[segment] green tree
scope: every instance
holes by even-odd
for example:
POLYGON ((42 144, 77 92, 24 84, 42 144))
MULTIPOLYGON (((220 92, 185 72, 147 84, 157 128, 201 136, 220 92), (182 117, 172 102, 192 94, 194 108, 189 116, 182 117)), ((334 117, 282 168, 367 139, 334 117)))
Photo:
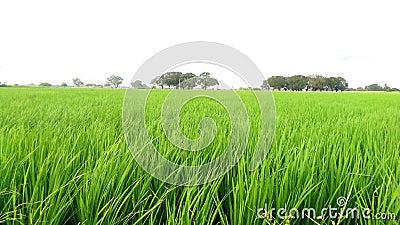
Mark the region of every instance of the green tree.
POLYGON ((161 86, 162 90, 163 89, 165 84, 164 83, 164 75, 160 75, 162 76, 158 76, 154 78, 151 80, 150 84, 154 85, 161 86))
POLYGON ((107 78, 107 80, 106 85, 113 86, 116 88, 118 88, 121 83, 122 85, 123 78, 119 76, 113 75, 107 78))
POLYGON ((209 72, 204 72, 200 74, 197 80, 197 84, 201 86, 205 91, 207 88, 208 87, 216 85, 220 85, 219 84, 218 80, 212 77, 211 76, 209 72))
POLYGON ((64 82, 62 82, 60 86, 63 87, 67 87, 68 85, 64 82))
POLYGON ((143 89, 147 88, 149 87, 145 84, 141 82, 143 81, 139 80, 138 80, 131 82, 131 84, 132 88, 143 89))
POLYGON ((389 88, 391 89, 387 91, 390 92, 399 92, 400 90, 400 89, 396 88, 389 88))
POLYGON ((164 76, 163 80, 163 83, 170 88, 173 87, 179 88, 178 87, 181 80, 182 74, 182 72, 168 72, 162 75, 164 76))
POLYGON ((79 87, 84 85, 84 81, 83 83, 79 78, 75 78, 71 81, 73 81, 74 86, 79 87))
POLYGON ((197 78, 195 74, 191 73, 185 73, 180 76, 179 81, 178 88, 191 89, 192 89, 196 86, 197 78))
POLYGON ((261 87, 261 89, 269 90, 270 88, 270 86, 267 80, 264 80, 260 87, 261 87))
POLYGON ((325 81, 325 87, 327 88, 327 92, 329 90, 334 91, 336 86, 336 77, 328 77, 330 78, 326 78, 325 81))
POLYGON ((92 87, 90 88, 98 87, 98 85, 93 83, 89 83, 84 86, 88 87, 92 87))
POLYGON ((325 89, 326 85, 325 77, 321 75, 314 74, 309 76, 309 84, 314 91, 320 90, 321 91, 325 89))
POLYGON ((268 85, 274 89, 280 90, 281 89, 287 87, 287 78, 286 78, 282 76, 272 76, 267 79, 267 83, 270 84, 268 85))
POLYGON ((52 86, 50 83, 44 82, 46 83, 40 83, 39 86, 49 87, 52 86))
POLYGON ((347 89, 348 88, 348 84, 344 78, 340 77, 330 77, 325 79, 325 87, 328 92, 328 90, 335 91, 343 91, 347 89))
POLYGON ((370 85, 365 87, 365 90, 370 91, 382 91, 384 90, 380 85, 376 84, 372 84, 370 85))
POLYGON ((334 88, 336 92, 340 90, 341 91, 343 91, 347 89, 348 88, 348 84, 346 80, 347 79, 345 79, 341 77, 336 77, 335 82, 336 80, 335 86, 334 88))
POLYGON ((300 91, 307 87, 308 81, 307 77, 306 77, 302 75, 296 75, 289 77, 287 80, 287 88, 292 90, 295 91, 300 91))
POLYGON ((357 89, 356 87, 356 91, 364 91, 366 90, 362 87, 358 87, 357 89))
POLYGON ((180 88, 187 89, 192 89, 197 86, 197 78, 196 76, 191 78, 185 79, 180 83, 180 88))
POLYGON ((386 91, 387 92, 391 90, 391 89, 386 83, 383 88, 385 92, 386 91))

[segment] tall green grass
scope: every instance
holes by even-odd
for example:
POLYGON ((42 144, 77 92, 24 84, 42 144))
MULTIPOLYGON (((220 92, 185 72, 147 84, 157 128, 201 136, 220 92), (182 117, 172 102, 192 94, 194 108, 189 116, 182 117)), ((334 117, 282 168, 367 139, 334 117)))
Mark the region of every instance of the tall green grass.
MULTIPOLYGON (((150 176, 137 165, 125 143, 121 119, 124 90, 119 89, 19 88, 1 88, 0 96, 0 223, 17 224, 272 224, 316 224, 310 220, 262 220, 257 218, 256 211, 265 205, 276 208, 313 207, 319 210, 330 205, 334 206, 339 196, 349 196, 349 207, 369 207, 375 212, 391 212, 397 214, 397 220, 384 221, 372 220, 343 220, 340 224, 398 224, 400 216, 400 95, 396 93, 332 93, 274 92, 277 112, 277 127, 276 136, 269 153, 261 166, 252 172, 247 170, 257 131, 251 131, 247 151, 236 166, 220 179, 204 185, 193 187, 179 187, 163 183, 150 176)), ((224 134, 230 129, 223 109, 205 99, 198 99, 182 109, 181 122, 184 134, 196 138, 196 124, 205 114, 217 118, 218 136, 213 145, 223 147, 226 141, 224 134), (197 107, 197 116, 191 116, 197 107)), ((192 163, 210 159, 220 152, 213 152, 209 149, 196 155, 181 153, 170 154, 171 159, 188 159, 192 163)), ((147 119, 150 132, 158 137, 162 134, 157 107, 154 103, 154 109, 147 119)), ((256 108, 249 91, 239 91, 249 110, 253 128, 258 127, 256 108)), ((157 146, 169 146, 170 151, 175 150, 164 137, 152 141, 157 146)), ((155 96, 155 103, 165 95, 166 91, 159 91, 159 97, 155 96)), ((317 220, 321 224, 333 224, 328 220, 317 220)))

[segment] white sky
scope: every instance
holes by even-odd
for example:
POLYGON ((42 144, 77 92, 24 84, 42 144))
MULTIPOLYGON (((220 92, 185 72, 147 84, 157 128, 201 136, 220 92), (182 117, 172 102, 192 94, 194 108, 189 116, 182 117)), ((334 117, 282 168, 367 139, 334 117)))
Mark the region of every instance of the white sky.
POLYGON ((399 27, 400 16, 398 1, 328 1, 258 1, 254 2, 220 1, 96 1, 41 1, 0 1, 0 82, 25 84, 47 82, 54 84, 59 84, 64 81, 71 85, 73 77, 79 77, 86 83, 104 83, 107 76, 114 74, 124 77, 126 86, 138 68, 150 57, 159 51, 176 44, 192 41, 210 41, 219 42, 234 47, 248 56, 256 63, 265 76, 302 74, 306 75, 317 73, 329 76, 344 76, 353 88, 373 83, 386 84, 400 88, 400 41, 399 27))
POLYGON ((179 71, 183 73, 188 73, 190 72, 199 75, 204 72, 210 72, 210 76, 217 78, 219 84, 218 86, 223 89, 238 88, 243 87, 247 87, 250 85, 245 80, 231 70, 218 65, 204 62, 193 62, 195 63, 190 63, 178 66, 171 69, 168 71, 179 71))

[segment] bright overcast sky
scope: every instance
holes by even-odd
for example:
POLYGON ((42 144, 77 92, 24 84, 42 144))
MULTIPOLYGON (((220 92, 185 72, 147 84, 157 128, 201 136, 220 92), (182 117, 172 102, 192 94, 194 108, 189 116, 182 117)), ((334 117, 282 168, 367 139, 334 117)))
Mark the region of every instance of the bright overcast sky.
POLYGON ((79 77, 86 83, 104 83, 107 76, 114 74, 124 77, 126 86, 138 68, 150 57, 159 51, 176 44, 193 41, 210 41, 222 43, 234 47, 248 56, 258 65, 264 76, 301 74, 306 75, 318 73, 327 76, 344 76, 352 87, 364 86, 371 83, 386 84, 400 88, 400 39, 399 28, 400 15, 398 1, 303 1, 239 1, 127 1, 19 1, 0 1, 0 82, 24 84, 47 82, 54 84, 65 82, 72 84, 72 77, 79 77))

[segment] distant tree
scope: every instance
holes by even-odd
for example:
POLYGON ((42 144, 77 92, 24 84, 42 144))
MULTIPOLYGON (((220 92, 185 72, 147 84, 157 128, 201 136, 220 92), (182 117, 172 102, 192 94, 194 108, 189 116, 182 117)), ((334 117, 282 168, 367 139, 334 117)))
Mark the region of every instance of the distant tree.
POLYGON ((178 83, 177 88, 180 89, 193 89, 197 84, 197 77, 195 74, 191 73, 182 73, 178 74, 178 83))
POLYGON ((340 77, 330 77, 325 79, 325 88, 327 92, 328 90, 335 91, 343 91, 347 89, 348 88, 348 84, 344 78, 340 77))
POLYGON ((386 84, 385 83, 383 90, 387 92, 391 90, 391 88, 386 84))
POLYGON ((194 76, 194 77, 186 79, 184 79, 184 80, 180 82, 180 88, 187 89, 192 89, 197 86, 198 81, 196 76, 194 76))
POLYGON ((116 88, 118 88, 121 83, 122 85, 123 78, 119 76, 113 75, 107 78, 107 80, 106 85, 113 86, 116 88))
POLYGON ((215 85, 219 84, 217 80, 215 78, 211 77, 209 73, 204 72, 201 76, 201 78, 192 73, 185 73, 173 71, 170 72, 167 72, 163 74, 152 79, 150 83, 154 86, 159 86, 164 89, 164 86, 168 86, 169 88, 186 89, 192 89, 198 85, 202 85, 203 89, 205 84, 205 88, 215 85))
POLYGON ((90 83, 89 83, 85 85, 86 87, 95 88, 101 88, 104 86, 100 84, 90 83))
POLYGON ((49 83, 45 82, 46 83, 40 83, 39 86, 43 86, 46 87, 53 86, 49 83))
POLYGON ((132 88, 143 89, 147 88, 149 87, 145 84, 141 82, 143 81, 139 80, 138 80, 131 82, 131 84, 132 88))
POLYGON ((197 80, 197 78, 195 74, 191 73, 184 73, 186 74, 182 74, 179 78, 178 88, 188 89, 192 89, 196 86, 197 80))
POLYGON ((93 83, 89 83, 84 86, 88 87, 92 87, 91 88, 99 86, 98 85, 93 83))
POLYGON ((370 91, 382 91, 384 90, 380 85, 376 84, 372 84, 370 85, 365 87, 365 90, 370 91))
POLYGON ((196 77, 196 75, 192 73, 188 72, 190 73, 185 73, 181 75, 181 77, 183 80, 190 79, 196 77))
POLYGON ((269 77, 266 81, 268 85, 274 89, 280 90, 281 89, 286 87, 287 85, 287 78, 286 78, 282 76, 271 76, 273 77, 269 77))
POLYGON ((295 91, 300 91, 306 88, 308 81, 307 77, 306 77, 302 75, 296 75, 289 77, 287 80, 287 88, 292 90, 295 91))
POLYGON ((358 87, 357 89, 356 87, 356 91, 364 91, 366 90, 362 87, 358 87))
POLYGON ((216 85, 220 85, 219 84, 218 80, 212 77, 211 76, 209 72, 204 72, 200 74, 197 80, 197 84, 201 86, 205 91, 207 88, 208 87, 216 85))
POLYGON ((400 90, 400 89, 396 88, 392 88, 387 92, 399 92, 400 90))
POLYGON ((84 85, 84 81, 83 83, 79 78, 74 78, 73 81, 74 86, 79 87, 84 85))
POLYGON ((270 87, 267 81, 268 80, 264 80, 260 87, 262 88, 260 89, 270 90, 270 87))
POLYGON ((64 82, 62 82, 60 86, 63 87, 67 87, 68 85, 64 82))
POLYGON ((330 78, 326 78, 325 81, 325 85, 326 91, 331 90, 331 91, 335 91, 336 83, 336 77, 328 77, 330 78))
POLYGON ((160 75, 162 76, 158 76, 154 78, 151 80, 150 84, 154 85, 161 86, 162 90, 163 89, 165 84, 164 83, 164 75, 160 75))
POLYGON ((320 90, 321 91, 325 89, 326 88, 326 84, 325 77, 321 75, 314 74, 309 76, 309 84, 314 91, 320 90))
POLYGON ((347 79, 345 79, 341 77, 336 77, 335 91, 340 91, 338 90, 342 91, 346 90, 348 87, 349 86, 346 80, 347 79))
POLYGON ((182 77, 182 72, 168 72, 164 74, 163 75, 163 83, 170 88, 173 87, 179 88, 178 87, 181 81, 182 77))

